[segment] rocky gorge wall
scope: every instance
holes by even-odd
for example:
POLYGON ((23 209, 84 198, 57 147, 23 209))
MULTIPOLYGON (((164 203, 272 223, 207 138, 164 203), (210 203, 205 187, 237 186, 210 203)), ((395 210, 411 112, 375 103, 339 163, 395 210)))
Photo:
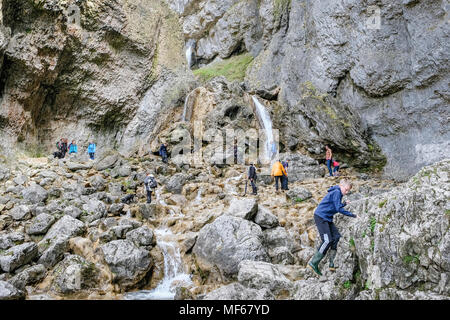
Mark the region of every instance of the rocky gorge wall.
MULTIPOLYGON (((280 130, 280 143, 285 152, 304 152, 317 159, 323 158, 323 146, 330 143, 338 159, 360 169, 381 170, 388 176, 404 180, 422 167, 444 158, 444 151, 449 147, 448 112, 448 1, 386 1, 350 0, 346 1, 234 0, 161 0, 148 2, 140 0, 74 1, 3 0, 0 43, 0 124, 2 153, 14 147, 39 148, 48 153, 60 137, 65 136, 86 147, 88 140, 95 140, 99 146, 117 149, 126 155, 147 153, 161 130, 181 118, 185 98, 194 88, 202 86, 187 66, 186 52, 193 69, 204 68, 217 61, 248 53, 252 60, 231 99, 240 100, 243 92, 257 94, 269 110, 275 127, 280 130), (72 5, 79 9, 79 23, 69 11, 72 5)), ((221 81, 205 85, 208 92, 220 91, 220 87, 208 89, 221 81)), ((223 103, 217 94, 210 107, 223 103)))

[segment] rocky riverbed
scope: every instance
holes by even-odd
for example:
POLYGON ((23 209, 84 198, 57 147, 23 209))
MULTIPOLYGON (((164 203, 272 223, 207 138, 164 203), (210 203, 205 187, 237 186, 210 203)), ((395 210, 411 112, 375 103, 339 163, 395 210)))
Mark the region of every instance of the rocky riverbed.
POLYGON ((176 299, 448 299, 450 293, 449 276, 450 264, 448 181, 450 164, 448 160, 424 168, 406 183, 402 184, 346 169, 342 173, 354 183, 353 191, 347 198, 352 202, 350 208, 359 218, 338 217, 336 223, 342 234, 337 257, 338 272, 332 273, 323 265, 324 275, 318 278, 305 267, 317 244, 317 233, 313 220, 314 210, 331 185, 338 183, 340 177, 325 177, 325 166, 312 162, 321 176, 313 175, 291 183, 287 192, 276 193, 273 185, 262 173, 258 185, 258 195, 243 195, 245 186, 244 166, 236 165, 200 168, 163 164, 159 157, 125 158, 110 150, 93 162, 81 156, 63 159, 21 157, 13 162, 3 159, 0 165, 0 299, 116 299, 133 298, 132 294, 150 292, 161 284, 167 271, 167 254, 179 254, 179 274, 187 275, 173 280, 166 289, 176 299), (147 171, 155 174, 159 186, 151 204, 146 204, 143 183, 147 171), (128 194, 136 194, 134 202, 126 205, 119 200, 128 194), (167 251, 167 240, 174 249, 167 251))

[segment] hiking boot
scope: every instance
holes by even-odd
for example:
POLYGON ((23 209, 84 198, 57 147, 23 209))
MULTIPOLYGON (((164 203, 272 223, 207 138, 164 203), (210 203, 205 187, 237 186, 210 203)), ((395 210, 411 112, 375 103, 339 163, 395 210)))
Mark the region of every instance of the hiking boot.
POLYGON ((335 265, 334 264, 334 260, 336 256, 337 252, 337 250, 330 250, 329 255, 329 270, 331 271, 335 271, 336 269, 335 265))
POLYGON ((324 255, 318 251, 317 251, 311 260, 308 264, 308 268, 309 266, 314 272, 320 276, 322 276, 322 274, 319 269, 318 267, 321 260, 323 259, 324 255))

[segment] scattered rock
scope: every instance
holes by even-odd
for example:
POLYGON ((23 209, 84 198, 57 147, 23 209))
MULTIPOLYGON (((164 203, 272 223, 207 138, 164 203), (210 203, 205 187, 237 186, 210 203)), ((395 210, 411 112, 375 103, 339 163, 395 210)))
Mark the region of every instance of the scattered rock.
POLYGON ((5 281, 0 281, 0 300, 18 300, 25 299, 25 292, 21 290, 18 289, 11 284, 5 281))
POLYGON ((234 216, 240 218, 248 220, 252 220, 258 211, 258 204, 255 198, 245 198, 243 199, 233 198, 227 211, 226 210, 226 214, 234 216))
POLYGON ((28 263, 38 256, 38 249, 37 245, 33 242, 28 242, 20 245, 14 246, 4 252, 0 254, 0 266, 3 271, 7 272, 11 272, 20 267, 28 263))
POLYGON ((26 230, 26 232, 30 235, 35 235, 44 234, 48 231, 51 226, 55 221, 55 219, 53 216, 46 213, 42 213, 31 220, 31 224, 26 230))

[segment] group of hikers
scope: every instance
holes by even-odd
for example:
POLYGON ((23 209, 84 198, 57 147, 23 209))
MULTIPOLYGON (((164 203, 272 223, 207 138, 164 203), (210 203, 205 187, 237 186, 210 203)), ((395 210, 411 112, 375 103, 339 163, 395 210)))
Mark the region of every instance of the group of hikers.
MULTIPOLYGON (((68 145, 68 139, 66 138, 62 138, 56 143, 57 151, 53 153, 54 158, 58 158, 60 159, 65 158, 66 154, 68 153, 69 155, 78 153, 78 145, 77 145, 75 140, 71 140, 73 141, 68 145)), ((93 142, 88 143, 87 152, 88 153, 91 160, 95 160, 96 144, 93 142)))

